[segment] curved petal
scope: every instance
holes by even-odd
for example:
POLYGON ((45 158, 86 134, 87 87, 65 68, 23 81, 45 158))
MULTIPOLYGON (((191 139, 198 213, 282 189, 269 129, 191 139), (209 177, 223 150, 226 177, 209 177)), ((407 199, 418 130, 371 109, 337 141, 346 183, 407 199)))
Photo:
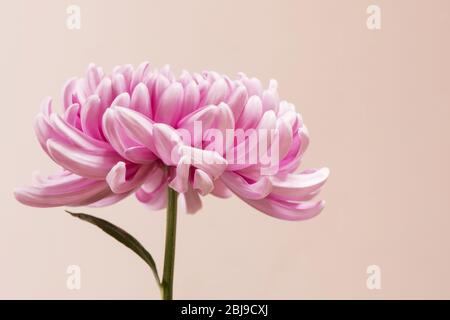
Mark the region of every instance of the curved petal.
POLYGON ((281 178, 276 176, 269 177, 273 186, 272 195, 276 196, 278 199, 302 201, 304 197, 320 189, 327 179, 329 175, 329 169, 325 167, 321 169, 297 174, 289 174, 281 178))
POLYGON ((151 118, 152 118, 152 111, 150 103, 150 97, 149 92, 147 87, 144 83, 140 82, 134 89, 131 97, 130 108, 135 110, 140 113, 151 118))
POLYGON ((153 142, 156 150, 155 154, 156 153, 163 162, 167 165, 175 165, 178 163, 180 155, 179 152, 179 148, 182 142, 180 137, 176 131, 171 127, 162 123, 158 123, 153 125, 153 134, 154 140, 153 142))
POLYGON ((202 202, 198 193, 198 192, 191 187, 189 187, 187 191, 187 192, 184 193, 179 195, 182 200, 180 204, 182 208, 186 213, 193 214, 200 210, 202 207, 202 202))
POLYGON ((261 99, 257 96, 251 96, 248 100, 237 122, 236 127, 243 128, 243 129, 254 128, 260 120, 262 116, 262 112, 263 112, 261 99))
POLYGON ((94 139, 89 136, 83 132, 69 125, 57 114, 53 113, 50 118, 50 123, 55 131, 61 136, 75 145, 81 148, 89 150, 99 150, 97 149, 111 150, 111 148, 106 142, 94 139))
POLYGON ((188 187, 189 178, 190 164, 189 158, 186 156, 182 156, 179 161, 176 168, 175 175, 175 176, 169 184, 170 187, 180 193, 183 193, 187 191, 188 187))
POLYGON ((80 111, 81 125, 82 131, 90 136, 95 139, 100 140, 102 139, 101 131, 100 129, 101 119, 100 98, 95 95, 91 95, 83 106, 80 111))
POLYGON ((167 205, 167 183, 163 183, 154 191, 148 194, 141 186, 136 192, 136 198, 143 203, 152 210, 159 210, 165 208, 167 205))
POLYGON ((159 100, 155 110, 155 114, 154 118, 156 122, 165 123, 170 125, 174 125, 179 119, 181 113, 180 108, 183 98, 184 92, 181 83, 174 82, 164 91, 159 100))
POLYGON ((158 159, 156 155, 149 150, 148 148, 141 146, 136 146, 132 147, 128 147, 128 148, 124 150, 124 157, 134 163, 142 164, 146 164, 154 161, 158 159))
POLYGON ((23 204, 35 207, 53 207, 67 205, 71 206, 84 205, 95 202, 111 194, 109 188, 104 181, 96 181, 71 174, 68 176, 61 176, 61 178, 55 178, 49 183, 35 187, 18 188, 14 191, 14 195, 17 200, 23 204))
POLYGON ((215 80, 209 89, 202 102, 201 105, 217 105, 221 102, 224 102, 226 98, 227 98, 229 93, 229 89, 227 84, 225 80, 222 78, 218 78, 220 79, 215 80))
POLYGON ((210 194, 212 194, 217 197, 222 198, 228 198, 232 196, 233 194, 225 185, 220 179, 218 179, 214 181, 214 187, 210 194))
POLYGON ((291 202, 266 198, 258 200, 252 200, 243 198, 243 200, 256 209, 270 216, 280 219, 293 221, 304 220, 312 218, 319 214, 325 205, 325 201, 311 202, 291 202))
POLYGON ((135 169, 127 169, 126 164, 120 161, 114 166, 106 176, 106 180, 109 186, 113 192, 118 194, 127 192, 133 190, 142 184, 151 168, 151 165, 142 165, 135 169), (127 171, 136 171, 133 173, 127 173, 127 171))
POLYGON ((196 169, 194 174, 193 187, 196 190, 203 196, 207 195, 209 193, 214 189, 214 185, 213 181, 209 175, 205 172, 199 169, 196 169))
POLYGON ((78 79, 76 78, 70 78, 65 84, 63 90, 63 94, 62 98, 63 102, 63 106, 64 110, 65 110, 75 102, 73 98, 73 96, 76 90, 76 87, 78 79))
POLYGON ((247 102, 248 96, 247 91, 244 86, 238 86, 233 92, 228 99, 227 103, 232 111, 235 119, 239 119, 245 106, 247 102))
POLYGON ((157 162, 156 161, 151 170, 147 175, 147 177, 141 187, 146 193, 152 193, 156 190, 161 186, 161 184, 167 185, 167 174, 166 170, 161 163, 157 162))
POLYGON ((96 179, 104 179, 113 166, 119 161, 121 160, 118 155, 110 152, 103 152, 100 150, 96 152, 91 152, 77 147, 64 144, 52 139, 47 140, 47 148, 52 159, 57 163, 66 169, 78 175, 89 178, 96 179))
POLYGON ((181 155, 186 156, 189 158, 191 165, 195 167, 204 171, 214 179, 216 179, 224 172, 227 167, 228 163, 220 154, 214 151, 204 150, 188 146, 181 146, 180 151, 181 155))
POLYGON ((250 184, 248 181, 238 174, 233 172, 225 172, 220 178, 223 183, 232 191, 239 196, 246 199, 261 199, 266 197, 272 190, 272 186, 270 181, 268 177, 262 177, 258 180, 250 184))
POLYGON ((123 126, 125 130, 134 140, 150 149, 154 153, 156 153, 156 149, 154 145, 153 130, 154 123, 148 118, 137 112, 133 110, 126 108, 116 106, 111 108, 119 121, 123 126))

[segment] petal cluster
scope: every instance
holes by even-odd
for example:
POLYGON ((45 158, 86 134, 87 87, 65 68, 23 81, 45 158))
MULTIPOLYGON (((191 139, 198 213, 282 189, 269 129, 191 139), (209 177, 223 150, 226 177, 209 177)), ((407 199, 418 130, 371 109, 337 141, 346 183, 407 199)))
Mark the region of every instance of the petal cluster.
POLYGON ((279 99, 276 82, 272 80, 267 88, 263 87, 258 79, 241 74, 235 79, 213 72, 191 73, 184 71, 177 77, 166 67, 153 71, 146 61, 134 69, 131 65, 117 66, 110 75, 104 75, 101 68, 91 64, 84 78, 72 78, 64 85, 62 97, 63 110, 61 114, 53 111, 51 98, 45 99, 34 123, 37 138, 42 148, 52 160, 63 168, 60 172, 48 176, 34 175, 33 186, 15 189, 16 199, 27 205, 38 207, 69 206, 106 206, 117 202, 132 194, 149 208, 156 210, 166 207, 168 186, 178 191, 187 212, 194 213, 201 208, 201 197, 210 194, 224 199, 233 194, 258 210, 274 217, 287 220, 303 220, 317 215, 323 207, 323 201, 313 200, 330 174, 327 168, 297 171, 309 141, 307 129, 293 105, 279 99), (234 137, 217 143, 217 136, 225 137, 232 131, 265 130, 274 134, 265 141, 259 136, 255 139, 245 134, 241 140, 234 137), (271 160, 269 167, 260 158, 250 162, 251 153, 266 152, 271 160), (276 139, 277 145, 276 151, 268 152, 276 139), (200 134, 195 130, 198 123, 203 127, 200 134))

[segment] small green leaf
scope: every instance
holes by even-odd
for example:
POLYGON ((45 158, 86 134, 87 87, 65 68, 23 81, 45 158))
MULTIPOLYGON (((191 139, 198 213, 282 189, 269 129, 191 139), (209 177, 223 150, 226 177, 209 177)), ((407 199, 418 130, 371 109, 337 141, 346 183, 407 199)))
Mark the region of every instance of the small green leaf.
POLYGON ((128 233, 122 229, 105 220, 87 214, 81 213, 75 213, 65 210, 68 213, 75 217, 93 224, 100 228, 105 232, 129 248, 133 251, 145 261, 150 267, 152 271, 159 286, 161 286, 161 284, 156 265, 150 253, 140 244, 138 240, 128 233))

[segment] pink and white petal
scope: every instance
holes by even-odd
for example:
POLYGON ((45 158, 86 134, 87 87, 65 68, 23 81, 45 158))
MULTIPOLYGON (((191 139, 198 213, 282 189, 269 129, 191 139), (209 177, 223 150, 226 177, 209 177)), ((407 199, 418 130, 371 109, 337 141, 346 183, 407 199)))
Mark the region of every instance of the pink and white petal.
POLYGON ((167 165, 176 165, 181 157, 180 151, 180 147, 182 143, 181 139, 179 135, 176 130, 169 126, 162 123, 158 123, 153 125, 153 141, 156 153, 162 161, 167 165))
POLYGON ((151 193, 158 189, 161 185, 162 184, 167 185, 167 173, 165 169, 161 163, 158 162, 157 161, 151 170, 147 175, 147 177, 141 187, 146 193, 151 193))
POLYGON ((130 108, 150 118, 152 118, 152 109, 150 103, 150 97, 149 92, 147 87, 144 83, 140 82, 134 89, 131 97, 130 108))
POLYGON ((242 113, 247 102, 248 96, 246 88, 243 86, 238 86, 232 93, 229 98, 228 97, 227 103, 232 111, 235 119, 239 119, 242 113))
POLYGON ((104 109, 110 106, 113 99, 112 90, 112 82, 110 78, 104 77, 101 81, 96 90, 95 93, 100 99, 100 104, 102 108, 103 109, 104 109))
POLYGON ((150 151, 147 147, 139 146, 136 146, 132 147, 128 147, 124 152, 124 157, 133 163, 144 164, 150 163, 158 159, 156 155, 150 151))
POLYGON ((213 82, 209 89, 207 93, 202 100, 203 100, 200 105, 202 106, 205 105, 217 105, 221 102, 225 101, 229 94, 229 90, 228 86, 226 82, 223 78, 219 78, 213 82))
POLYGON ((296 174, 290 174, 281 177, 275 176, 271 176, 270 179, 273 186, 272 195, 279 199, 294 201, 298 201, 303 200, 304 197, 320 189, 326 181, 329 175, 330 170, 326 167, 318 170, 313 170, 296 174))
POLYGON ((79 126, 79 117, 78 117, 80 109, 80 105, 77 103, 75 103, 66 109, 66 110, 64 114, 64 121, 69 125, 76 128, 79 126))
POLYGON ((216 179, 214 182, 214 187, 210 194, 212 194, 217 197, 222 198, 228 198, 232 196, 233 194, 225 185, 220 179, 216 179))
POLYGON ((196 169, 194 174, 193 187, 196 190, 203 196, 207 195, 209 193, 214 189, 214 185, 213 181, 209 175, 205 172, 199 169, 196 169))
POLYGON ((181 105, 183 101, 184 91, 183 86, 179 82, 174 82, 163 92, 156 106, 155 111, 155 116, 154 118, 156 122, 164 123, 174 126, 177 122, 181 114, 180 110, 181 105))
POLYGON ((147 147, 154 153, 156 153, 156 149, 154 145, 153 129, 154 126, 153 121, 141 114, 133 110, 115 106, 117 107, 112 108, 114 116, 117 116, 117 118, 131 138, 140 144, 147 147))
POLYGON ((259 79, 255 78, 249 78, 242 73, 240 73, 241 81, 243 83, 246 88, 249 95, 250 96, 256 95, 260 97, 261 97, 263 89, 262 90, 262 85, 259 79))
POLYGON ((81 125, 82 131, 91 137, 98 140, 103 140, 100 128, 101 120, 101 114, 102 110, 100 108, 100 98, 95 95, 91 95, 87 100, 83 107, 80 111, 81 125))
POLYGON ((257 125, 260 120, 262 116, 262 103, 260 97, 256 96, 251 96, 248 100, 244 108, 242 113, 236 123, 236 127, 244 129, 253 128, 257 125))
POLYGON ((114 98, 114 99, 111 103, 111 107, 114 106, 129 107, 130 105, 130 96, 128 92, 123 92, 114 98))
POLYGON ((134 190, 131 190, 131 191, 119 194, 111 193, 112 194, 100 200, 87 205, 89 207, 97 208, 109 206, 119 202, 127 197, 131 194, 132 194, 134 190))
POLYGON ((65 84, 63 88, 62 101, 63 99, 63 106, 64 110, 65 110, 75 102, 73 98, 76 90, 76 87, 78 79, 76 78, 70 78, 65 84))
POLYGON ((272 110, 276 113, 278 112, 279 98, 277 90, 278 85, 276 80, 272 79, 271 79, 269 84, 269 88, 263 92, 262 97, 263 112, 264 111, 272 110))
POLYGON ((181 111, 180 118, 182 118, 190 114, 196 110, 198 108, 200 100, 200 93, 198 85, 193 81, 191 81, 184 89, 184 95, 183 106, 181 111))
POLYGON ((53 139, 64 140, 64 138, 59 135, 53 128, 49 122, 49 120, 41 113, 39 113, 36 117, 34 123, 34 129, 39 143, 44 151, 48 153, 47 144, 47 140, 49 139, 53 139))
POLYGON ((50 118, 50 123, 55 131, 61 136, 75 145, 81 148, 89 150, 96 150, 100 149, 107 150, 111 150, 111 148, 106 142, 94 139, 83 132, 69 125, 57 114, 53 113, 50 118))
POLYGON ((287 124, 285 120, 281 119, 277 119, 277 130, 274 143, 278 143, 279 157, 279 159, 283 159, 288 153, 291 147, 293 141, 293 137, 292 128, 287 124))
POLYGON ((190 164, 190 159, 186 156, 182 156, 179 161, 176 168, 174 178, 170 181, 169 186, 170 187, 179 193, 183 193, 187 191, 188 187, 189 180, 190 164))
POLYGON ((49 154, 54 161, 66 169, 76 174, 87 178, 96 179, 104 179, 113 166, 121 159, 117 154, 100 150, 94 152, 85 150, 75 146, 67 145, 52 139, 48 139, 47 142, 47 147, 49 154))
POLYGON ((78 177, 72 181, 69 186, 65 180, 58 187, 58 181, 54 182, 51 187, 30 187, 18 188, 14 190, 14 195, 17 200, 23 204, 35 207, 52 207, 68 205, 74 206, 80 204, 86 204, 98 201, 104 197, 110 195, 111 191, 104 181, 97 181, 79 177, 78 177))
POLYGON ((204 132, 208 129, 212 127, 215 122, 218 111, 218 107, 213 105, 209 105, 198 110, 188 115, 182 119, 178 123, 177 128, 186 130, 189 132, 191 139, 191 145, 197 147, 202 147, 202 143, 203 139, 202 132, 204 132), (198 127, 201 126, 201 128, 198 127))
POLYGON ((164 209, 167 205, 167 184, 163 183, 154 191, 148 194, 142 187, 137 190, 135 194, 137 199, 141 202, 145 204, 149 209, 154 210, 159 210, 164 209))
POLYGON ((156 107, 159 102, 159 100, 165 90, 169 87, 170 83, 170 82, 164 75, 158 74, 155 80, 152 93, 151 96, 151 104, 153 107, 153 115, 155 115, 156 111, 156 107))
POLYGON ((149 73, 150 69, 150 64, 147 60, 139 65, 133 73, 130 85, 130 91, 133 92, 133 91, 138 84, 139 83, 145 81, 148 73, 149 73))
POLYGON ((265 198, 272 190, 272 185, 268 177, 262 177, 258 180, 253 182, 249 182, 237 173, 227 171, 220 176, 221 181, 233 192, 239 196, 246 199, 253 199, 253 200, 265 198))
POLYGON ((103 77, 103 72, 101 68, 92 63, 90 63, 87 70, 86 74, 87 86, 90 91, 90 93, 93 93, 99 84, 103 77))
POLYGON ((181 209, 181 210, 187 212, 185 213, 193 214, 199 211, 202 207, 202 202, 198 192, 191 187, 189 187, 187 191, 187 192, 184 193, 179 195, 182 200, 180 203, 181 209))
POLYGON ((212 177, 214 180, 221 176, 227 167, 228 163, 220 154, 214 151, 204 150, 188 146, 181 146, 180 151, 181 155, 186 156, 190 159, 191 165, 195 167, 202 170, 212 177))
POLYGON ((285 220, 296 221, 309 219, 314 217, 318 215, 322 210, 325 204, 325 201, 311 202, 292 202, 276 200, 268 198, 258 200, 242 199, 256 209, 270 216, 280 219, 285 220))
POLYGON ((113 192, 118 194, 127 192, 135 189, 141 185, 145 180, 147 175, 151 169, 151 165, 140 165, 137 169, 135 168, 127 169, 125 162, 119 161, 115 166, 111 168, 110 172, 106 175, 106 180, 110 188, 113 192))
POLYGON ((120 94, 128 91, 128 88, 124 78, 123 74, 119 73, 112 75, 112 87, 113 95, 116 96, 120 95, 120 94))

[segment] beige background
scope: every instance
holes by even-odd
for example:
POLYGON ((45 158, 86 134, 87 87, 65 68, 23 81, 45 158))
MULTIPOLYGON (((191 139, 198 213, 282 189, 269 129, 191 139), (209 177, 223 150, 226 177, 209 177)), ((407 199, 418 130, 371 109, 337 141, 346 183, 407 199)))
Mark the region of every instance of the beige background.
MULTIPOLYGON (((332 174, 322 196, 328 203, 321 216, 309 221, 296 223, 275 220, 257 212, 235 198, 228 201, 207 197, 203 211, 194 216, 180 215, 176 263, 175 298, 346 298, 450 298, 450 199, 449 195, 450 73, 450 2, 445 0, 347 1, 229 1, 107 1, 29 1, 3 1, 0 5, 1 123, 0 298, 160 298, 151 274, 136 256, 94 227, 70 217, 61 208, 38 209, 22 206, 13 199, 12 190, 15 186, 29 184, 34 169, 49 172, 55 167, 40 149, 33 133, 32 122, 42 98, 47 95, 59 96, 62 83, 72 75, 82 75, 89 62, 95 62, 109 71, 114 65, 148 60, 157 67, 170 63, 176 71, 212 69, 232 75, 242 71, 266 81, 273 77, 279 81, 282 97, 295 103, 310 129, 312 141, 304 166, 330 166, 332 174), (382 30, 372 32, 366 28, 366 7, 376 3, 382 8, 382 30), (380 265, 382 272, 382 290, 372 292, 366 288, 366 267, 372 264, 380 265), (78 32, 66 29, 66 7, 73 3, 81 6, 82 26, 78 32), (71 291, 66 288, 66 267, 72 264, 80 265, 82 273, 81 291, 71 291)), ((84 210, 108 219, 130 231, 150 249, 161 268, 163 244, 164 212, 150 212, 131 198, 111 208, 84 210)))

